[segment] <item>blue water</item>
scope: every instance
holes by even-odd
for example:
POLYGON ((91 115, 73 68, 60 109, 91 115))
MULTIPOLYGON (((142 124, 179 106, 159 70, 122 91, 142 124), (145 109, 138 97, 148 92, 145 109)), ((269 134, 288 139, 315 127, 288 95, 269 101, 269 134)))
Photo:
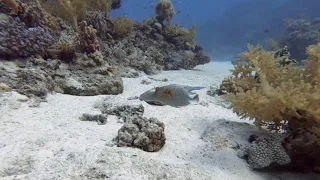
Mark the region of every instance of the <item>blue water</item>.
MULTIPOLYGON (((301 18, 312 19, 320 16, 319 8, 320 4, 320 0, 222 0, 172 0, 176 13, 172 20, 173 24, 178 23, 187 28, 196 25, 197 29, 197 43, 204 48, 207 53, 214 55, 217 59, 230 60, 230 55, 234 56, 246 49, 247 43, 256 44, 262 44, 269 39, 278 39, 282 37, 285 32, 284 19, 289 18, 301 18)), ((113 17, 122 16, 126 16, 133 20, 140 21, 154 16, 154 6, 158 0, 141 0, 137 1, 131 0, 123 0, 122 7, 116 10, 111 13, 113 17)))

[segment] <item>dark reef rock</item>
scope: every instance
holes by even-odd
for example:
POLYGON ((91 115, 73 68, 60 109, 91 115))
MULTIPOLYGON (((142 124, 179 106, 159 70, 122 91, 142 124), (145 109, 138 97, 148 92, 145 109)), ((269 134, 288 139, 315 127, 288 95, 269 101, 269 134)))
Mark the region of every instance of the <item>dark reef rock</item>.
POLYGON ((114 39, 116 40, 105 42, 108 44, 100 51, 109 56, 110 61, 109 64, 122 67, 130 67, 148 74, 154 74, 160 72, 161 69, 166 70, 191 69, 199 65, 205 64, 210 62, 210 57, 205 54, 200 46, 196 46, 196 48, 189 50, 191 49, 185 47, 186 41, 182 36, 175 37, 175 39, 169 42, 159 32, 159 28, 148 22, 136 23, 132 31, 128 36, 121 39, 114 39))
POLYGON ((142 116, 144 112, 144 108, 141 104, 137 105, 117 105, 115 106, 107 102, 103 103, 102 103, 99 108, 102 113, 110 115, 114 115, 126 122, 131 119, 138 116, 142 116))
POLYGON ((305 129, 298 129, 297 131, 290 133, 288 137, 284 139, 284 146, 287 152, 291 159, 290 167, 294 170, 296 171, 305 172, 311 172, 311 171, 315 172, 320 173, 320 137, 316 133, 309 131, 305 129))

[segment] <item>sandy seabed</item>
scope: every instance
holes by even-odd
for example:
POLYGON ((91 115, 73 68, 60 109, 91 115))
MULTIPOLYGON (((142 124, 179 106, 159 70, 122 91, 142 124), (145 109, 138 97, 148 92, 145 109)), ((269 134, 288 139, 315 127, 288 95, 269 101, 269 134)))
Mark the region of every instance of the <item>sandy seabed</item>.
POLYGON ((17 179, 81 179, 158 180, 166 179, 173 180, 177 179, 186 180, 273 180, 294 180, 315 179, 320 177, 314 174, 296 174, 281 172, 264 172, 251 170, 245 161, 237 156, 236 147, 240 144, 245 144, 249 135, 258 131, 255 127, 242 122, 253 123, 249 121, 242 120, 230 110, 223 107, 223 101, 218 97, 207 96, 206 92, 211 85, 218 86, 226 75, 230 75, 231 64, 227 62, 213 62, 191 70, 167 71, 151 77, 157 79, 168 78, 167 82, 151 80, 147 75, 137 78, 124 78, 124 93, 114 96, 97 96, 83 97, 60 94, 48 95, 47 102, 41 103, 39 107, 29 107, 27 98, 14 92, 3 94, 0 103, 0 179, 6 180, 17 179), (104 100, 116 104, 143 104, 145 111, 144 116, 157 118, 165 124, 166 144, 159 152, 149 153, 136 148, 114 146, 111 140, 117 136, 117 132, 122 125, 115 116, 109 116, 107 124, 99 126, 96 122, 80 121, 79 117, 84 113, 97 114, 98 110, 94 108, 95 104, 104 100), (137 96, 153 87, 174 83, 195 86, 203 86, 207 88, 198 91, 200 98, 200 103, 179 108, 175 108, 167 106, 153 106, 138 100, 126 100, 130 97, 137 96), (153 82, 149 85, 141 84, 142 79, 153 82))

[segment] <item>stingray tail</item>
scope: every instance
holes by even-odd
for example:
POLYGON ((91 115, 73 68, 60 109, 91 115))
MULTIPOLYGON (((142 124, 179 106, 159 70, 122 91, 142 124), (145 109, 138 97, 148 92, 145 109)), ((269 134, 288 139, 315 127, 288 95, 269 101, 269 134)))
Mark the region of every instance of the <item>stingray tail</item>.
POLYGON ((199 100, 199 95, 197 94, 193 97, 193 101, 198 102, 199 102, 200 98, 199 100))
POLYGON ((191 86, 185 86, 185 88, 189 91, 200 90, 205 88, 205 87, 191 86))

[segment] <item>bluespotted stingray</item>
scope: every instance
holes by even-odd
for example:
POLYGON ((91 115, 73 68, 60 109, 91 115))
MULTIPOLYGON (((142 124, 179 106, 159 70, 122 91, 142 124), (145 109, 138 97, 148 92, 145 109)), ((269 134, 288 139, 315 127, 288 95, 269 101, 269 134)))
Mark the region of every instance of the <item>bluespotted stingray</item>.
POLYGON ((142 94, 141 94, 139 99, 153 105, 158 105, 162 106, 167 105, 175 107, 179 107, 188 105, 192 103, 196 103, 199 102, 199 95, 191 91, 203 89, 204 87, 187 86, 176 84, 171 84, 166 86, 156 87, 146 92, 142 94))

